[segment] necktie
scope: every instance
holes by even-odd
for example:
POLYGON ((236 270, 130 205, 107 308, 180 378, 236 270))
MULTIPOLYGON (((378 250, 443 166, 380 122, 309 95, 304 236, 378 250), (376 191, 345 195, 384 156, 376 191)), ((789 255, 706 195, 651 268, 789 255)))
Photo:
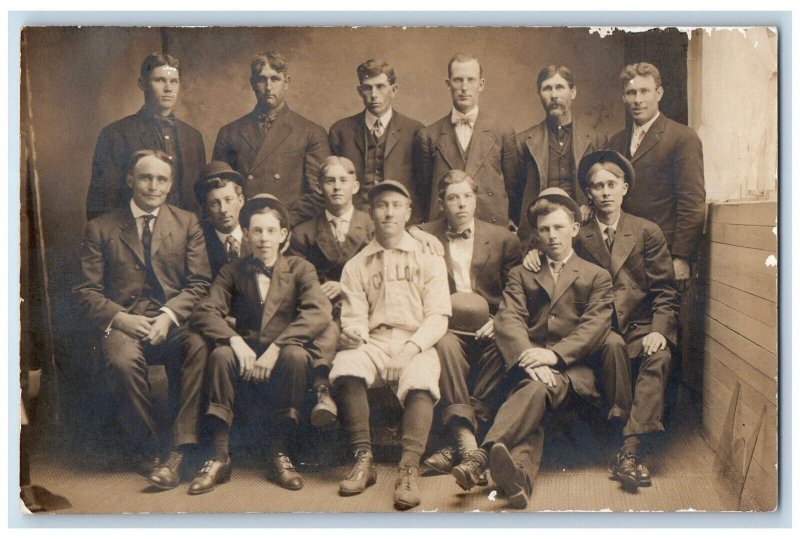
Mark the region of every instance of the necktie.
POLYGON ((252 270, 255 274, 262 274, 271 279, 273 271, 273 267, 269 267, 264 264, 264 262, 257 258, 253 257, 250 262, 250 266, 252 270))
POLYGON ((550 266, 552 270, 554 280, 557 284, 558 279, 563 268, 564 264, 563 262, 559 262, 551 261, 550 266))
POLYGON ((239 242, 233 235, 229 235, 226 239, 226 245, 228 261, 233 261, 238 260, 239 256, 239 242))
POLYGON ((631 144, 630 151, 631 156, 633 156, 641 143, 645 135, 645 131, 642 129, 640 129, 637 134, 635 134, 632 138, 631 144))
POLYGON ((615 229, 611 227, 607 227, 606 230, 606 236, 607 236, 605 241, 608 248, 609 252, 611 252, 614 241, 615 235, 615 229))
POLYGON ((463 150, 465 150, 468 148, 471 138, 472 128, 468 119, 464 118, 462 119, 457 119, 453 121, 455 128, 456 134, 463 150))
POLYGON ((277 117, 277 112, 265 113, 267 112, 259 112, 258 117, 259 125, 261 132, 265 134, 271 127, 277 117))
POLYGON ((376 142, 380 139, 384 132, 384 127, 379 117, 375 122, 372 128, 371 132, 376 142))
POLYGON ((344 225, 346 221, 341 217, 335 217, 329 222, 331 222, 336 240, 341 243, 346 240, 346 235, 344 229, 344 225))
POLYGON ((151 255, 152 235, 152 231, 150 227, 150 222, 154 220, 155 216, 148 214, 142 215, 143 223, 144 223, 142 237, 142 242, 146 269, 151 267, 151 255))
POLYGON ((460 232, 457 232, 449 230, 446 233, 446 235, 449 240, 464 239, 469 239, 471 236, 471 230, 472 229, 468 228, 460 232))

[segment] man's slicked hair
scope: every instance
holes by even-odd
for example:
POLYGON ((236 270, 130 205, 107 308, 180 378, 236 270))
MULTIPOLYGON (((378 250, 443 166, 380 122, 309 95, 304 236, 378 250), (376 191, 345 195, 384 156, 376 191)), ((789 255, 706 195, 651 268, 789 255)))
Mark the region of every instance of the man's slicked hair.
POLYGON ((638 76, 646 77, 647 76, 652 76, 655 82, 657 88, 662 86, 661 76, 659 70, 652 64, 644 62, 628 64, 620 74, 619 78, 624 90, 629 81, 638 76))
POLYGON ((458 53, 452 57, 448 63, 448 78, 450 78, 452 74, 452 67, 453 63, 465 63, 473 60, 478 63, 480 72, 480 77, 483 78, 483 69, 477 57, 470 54, 462 53, 458 53))
POLYGON ((443 201, 445 200, 446 192, 450 185, 464 182, 468 182, 473 192, 477 195, 478 191, 478 185, 472 177, 468 175, 463 171, 456 169, 454 169, 447 172, 441 179, 438 186, 438 198, 443 201))
POLYGON ((570 89, 574 88, 575 84, 573 75, 570 70, 566 66, 554 64, 555 65, 550 65, 540 70, 537 76, 537 92, 541 91, 541 87, 543 82, 557 75, 559 75, 567 81, 570 89))
POLYGON ((369 59, 357 67, 357 74, 359 83, 363 83, 364 80, 384 74, 386 75, 389 82, 392 85, 396 84, 396 74, 394 68, 387 62, 383 60, 369 59))
POLYGON ((356 180, 356 174, 355 167, 352 161, 346 157, 336 156, 328 156, 321 161, 318 173, 318 181, 322 182, 328 173, 328 170, 334 166, 340 166, 350 175, 356 180))
POLYGON ((254 85, 260 75, 261 70, 268 65, 277 72, 280 73, 288 74, 289 63, 282 54, 272 51, 269 51, 256 55, 251 61, 250 67, 251 71, 250 82, 254 85))
POLYGON ((132 154, 127 163, 126 171, 126 175, 132 175, 135 167, 139 161, 145 157, 151 156, 160 160, 169 165, 170 169, 170 179, 173 180, 175 176, 175 168, 168 154, 158 149, 142 149, 132 154))
POLYGON ((176 69, 180 76, 180 63, 178 59, 168 54, 163 54, 154 52, 147 56, 142 63, 140 67, 140 79, 146 83, 149 79, 150 74, 156 67, 169 66, 176 69))

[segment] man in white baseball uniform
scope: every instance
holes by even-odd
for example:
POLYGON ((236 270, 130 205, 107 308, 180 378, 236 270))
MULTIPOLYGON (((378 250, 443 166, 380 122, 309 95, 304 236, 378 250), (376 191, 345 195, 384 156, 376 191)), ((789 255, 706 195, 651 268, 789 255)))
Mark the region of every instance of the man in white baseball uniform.
POLYGON ((375 226, 375 237, 344 266, 341 281, 342 299, 340 351, 335 357, 330 377, 339 399, 340 419, 349 436, 356 463, 347 479, 339 484, 339 493, 344 496, 358 494, 377 481, 370 441, 367 389, 387 385, 393 389, 404 409, 402 424, 402 450, 394 496, 395 508, 403 510, 417 506, 421 501, 417 482, 419 464, 430 431, 434 405, 439 398, 440 363, 434 345, 446 332, 451 309, 446 266, 443 257, 423 252, 419 244, 404 229, 411 216, 411 197, 406 187, 396 181, 384 180, 369 192, 370 214, 375 226))

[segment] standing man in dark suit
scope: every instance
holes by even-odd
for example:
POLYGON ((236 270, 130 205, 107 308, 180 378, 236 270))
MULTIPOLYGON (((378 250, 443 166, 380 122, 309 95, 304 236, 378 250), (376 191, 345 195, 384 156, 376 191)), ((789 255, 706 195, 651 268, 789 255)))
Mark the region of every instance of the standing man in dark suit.
MULTIPOLYGON (((521 262, 521 250, 518 238, 506 228, 475 219, 478 185, 462 171, 452 169, 439 182, 438 202, 444 215, 441 219, 421 225, 421 229, 434 235, 445 245, 445 256, 450 292, 459 296, 451 296, 455 320, 462 298, 478 296, 484 299, 492 316, 497 312, 508 273, 521 262)), ((494 342, 493 319, 489 319, 471 336, 448 331, 435 347, 441 362, 440 389, 442 395, 439 405, 443 408, 442 424, 452 437, 456 447, 447 446, 425 460, 425 464, 442 473, 447 473, 471 451, 477 449, 476 434, 478 427, 478 415, 484 423, 490 420, 490 414, 484 404, 471 398, 471 389, 499 383, 503 379, 476 381, 477 364, 488 345, 494 342)))
POLYGON ((194 306, 208 292, 210 273, 202 231, 195 214, 165 204, 172 185, 173 165, 167 154, 157 150, 140 150, 132 156, 127 177, 132 194, 128 207, 109 212, 89 222, 80 257, 83 281, 74 288, 80 310, 105 334, 100 343, 101 354, 107 365, 112 392, 118 403, 122 425, 128 435, 132 447, 140 452, 151 469, 147 480, 157 488, 167 489, 177 486, 185 451, 198 440, 198 424, 203 375, 208 353, 202 339, 188 330, 186 321, 194 306), (170 384, 180 386, 179 410, 173 424, 172 450, 164 466, 156 460, 158 434, 148 395, 147 362, 158 358, 166 360, 170 384))
POLYGON ((226 162, 213 161, 206 166, 201 178, 197 181, 194 188, 197 200, 204 213, 205 218, 201 224, 205 238, 211 270, 212 278, 216 276, 223 265, 243 257, 248 253, 243 243, 244 235, 239 223, 239 215, 244 203, 244 181, 241 175, 234 171, 226 162))
POLYGON ((445 81, 451 93, 453 108, 448 115, 431 125, 419 131, 416 140, 420 170, 419 196, 424 216, 433 219, 440 217, 441 211, 438 205, 433 203, 438 192, 438 185, 442 177, 451 169, 463 170, 479 185, 476 218, 501 226, 510 225, 509 199, 515 195, 519 169, 519 157, 516 145, 516 134, 511 126, 494 119, 478 107, 480 93, 485 84, 481 65, 475 57, 464 54, 456 54, 448 64, 448 77, 445 81))
POLYGON ((546 115, 544 121, 520 133, 518 138, 522 159, 520 170, 519 194, 515 214, 519 214, 519 236, 523 245, 527 245, 530 232, 526 214, 519 209, 529 207, 540 191, 549 187, 559 187, 580 204, 583 221, 589 216, 589 209, 586 197, 578 185, 576 172, 579 160, 585 154, 600 149, 607 141, 607 137, 598 135, 589 126, 577 121, 572 113, 572 104, 577 94, 574 78, 570 70, 564 65, 551 65, 542 69, 537 75, 537 92, 546 115))
POLYGON ((246 199, 260 193, 269 193, 280 199, 290 210, 290 227, 317 215, 322 207, 322 199, 316 187, 316 180, 320 162, 330 154, 325 129, 291 110, 285 100, 289 87, 288 61, 278 52, 267 52, 252 59, 250 81, 257 100, 254 110, 220 129, 213 151, 213 159, 228 163, 247 180, 246 199))
POLYGON ((622 210, 656 223, 661 228, 672 256, 675 276, 678 281, 687 281, 690 276, 690 262, 699 249, 705 221, 705 194, 702 143, 693 130, 668 118, 659 111, 659 104, 664 92, 659 71, 650 63, 629 64, 621 73, 622 95, 630 121, 627 128, 615 134, 607 146, 631 160, 637 180, 636 185, 625 197, 622 210))
POLYGON ((174 113, 180 91, 180 65, 178 59, 166 54, 153 53, 145 58, 141 66, 138 84, 144 94, 145 104, 136 114, 125 117, 103 128, 97 140, 92 166, 92 174, 86 202, 87 221, 113 209, 126 207, 132 195, 127 184, 125 167, 133 153, 143 149, 159 149, 167 154, 175 172, 167 202, 182 209, 195 211, 192 189, 205 164, 205 151, 202 136, 196 129, 176 117, 174 113))
POLYGON ((268 429, 270 433, 269 458, 270 474, 282 488, 297 490, 303 488, 303 478, 296 472, 289 455, 289 444, 301 419, 309 372, 314 363, 326 360, 329 366, 333 357, 322 357, 314 339, 331 323, 331 305, 322 292, 313 265, 298 257, 283 256, 280 250, 288 235, 288 211, 280 201, 271 195, 261 194, 247 200, 240 214, 240 224, 245 231, 253 255, 224 266, 215 280, 207 297, 199 303, 192 316, 192 328, 217 345, 210 354, 207 376, 208 404, 206 416, 212 435, 215 456, 205 464, 189 487, 189 494, 205 493, 230 477, 229 433, 234 417, 234 402, 242 381, 260 384, 270 412, 268 429), (236 319, 235 329, 225 319, 230 315, 236 319))
POLYGON ((396 74, 393 67, 385 61, 370 59, 356 67, 359 84, 357 91, 364 104, 364 111, 338 121, 332 125, 329 136, 330 148, 334 155, 346 157, 354 163, 356 175, 362 185, 356 203, 358 209, 366 212, 369 208, 368 195, 374 185, 388 178, 404 183, 413 197, 414 222, 421 220, 417 193, 418 177, 413 154, 415 133, 425 126, 393 109, 392 103, 398 89, 396 74))
MULTIPOLYGON (((613 301, 612 285, 609 272, 574 255, 572 243, 580 228, 576 218, 580 211, 578 205, 559 188, 549 188, 541 192, 529 210, 529 219, 545 249, 547 268, 535 274, 519 266, 511 270, 494 326, 496 341, 507 371, 506 383, 512 390, 500 408, 479 450, 473 452, 452 471, 461 487, 467 489, 475 485, 488 466, 493 480, 506 495, 513 508, 526 508, 539 469, 544 441, 541 423, 546 413, 551 413, 567 405, 575 396, 600 406, 602 398, 596 384, 597 364, 612 360, 622 371, 627 363, 627 354, 621 338, 609 339, 613 301), (604 347, 606 357, 597 358, 604 347)), ((619 384, 609 414, 626 418, 630 403, 630 386, 619 384)))

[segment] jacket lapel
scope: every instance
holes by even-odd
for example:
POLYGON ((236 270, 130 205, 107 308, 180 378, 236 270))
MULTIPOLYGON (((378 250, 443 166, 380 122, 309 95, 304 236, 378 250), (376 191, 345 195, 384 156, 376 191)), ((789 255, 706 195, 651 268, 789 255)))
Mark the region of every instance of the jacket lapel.
POLYGON ((583 248, 588 251, 598 264, 604 268, 610 268, 610 255, 596 219, 593 218, 589 225, 581 228, 581 240, 583 248))
MULTIPOLYGON (((631 159, 632 163, 636 161, 652 149, 658 142, 661 138, 666 124, 665 116, 662 112, 659 117, 650 128, 631 159)), ((630 137, 628 147, 630 149, 630 137)), ((631 127, 631 137, 633 130, 631 127)))
POLYGON ((142 243, 138 235, 138 231, 136 223, 132 213, 128 209, 122 217, 119 224, 121 232, 120 233, 120 240, 129 247, 142 265, 145 263, 142 243))
POLYGON ((526 141, 527 147, 533 158, 539 173, 539 177, 544 180, 539 187, 539 191, 545 188, 546 182, 546 174, 548 169, 549 155, 547 145, 547 128, 545 122, 542 122, 535 127, 533 131, 528 137, 526 141))
POLYGON ((551 305, 556 303, 561 298, 565 292, 577 278, 579 273, 576 264, 577 254, 573 253, 573 254, 564 266, 563 266, 552 297, 551 305))
POLYGON ((470 279, 474 291, 475 288, 475 282, 478 271, 488 260, 489 246, 491 238, 486 228, 480 220, 476 219, 475 224, 473 247, 473 253, 470 270, 470 279))
POLYGON ((397 113, 395 112, 392 118, 389 123, 389 131, 387 135, 386 143, 384 153, 384 159, 389 155, 392 150, 399 140, 401 131, 402 130, 397 121, 395 117, 397 113))
POLYGON ((479 113, 475 124, 470 142, 466 161, 467 165, 465 172, 472 177, 474 177, 488 155, 489 151, 496 141, 494 133, 489 129, 484 129, 481 113, 479 113))
POLYGON ((554 296, 555 292, 555 284, 550 269, 546 265, 546 258, 542 268, 537 272, 532 275, 537 282, 546 292, 551 299, 550 303, 551 307, 555 302, 554 296))
POLYGON ((634 231, 628 225, 629 221, 623 211, 620 216, 614 241, 611 254, 610 272, 613 279, 624 264, 633 249, 635 245, 634 231))
POLYGON ((251 112, 242 123, 241 127, 238 131, 240 137, 251 147, 254 152, 258 152, 263 138, 258 123, 256 112, 251 112))
POLYGON ((261 333, 263 333, 276 312, 288 290, 288 284, 291 277, 291 272, 283 256, 279 256, 273 269, 273 273, 268 292, 264 302, 261 324, 261 333))
POLYGON ((164 241, 171 233, 174 228, 174 218, 168 205, 162 205, 157 218, 156 218, 154 227, 151 248, 151 259, 155 256, 164 241))
POLYGON ((366 111, 365 111, 357 117, 356 125, 353 132, 354 142, 359 149, 362 155, 366 155, 366 138, 368 135, 365 123, 366 119, 366 111))
POLYGON ((441 120, 442 124, 439 136, 437 142, 437 146, 443 157, 447 163, 450 169, 459 169, 463 167, 463 160, 461 157, 461 153, 457 145, 456 135, 450 120, 450 115, 441 120))
POLYGON ((337 260, 339 256, 339 247, 331 229, 330 224, 327 220, 324 210, 317 218, 317 233, 316 242, 320 250, 328 260, 337 260))
POLYGON ((156 135, 153 127, 144 109, 141 109, 138 114, 138 120, 136 124, 136 129, 139 142, 141 148, 146 148, 163 149, 163 143, 156 135))
POLYGON ((252 169, 255 169, 277 150, 286 140, 292 132, 292 127, 289 118, 291 111, 287 109, 275 119, 275 123, 267 132, 264 136, 252 165, 252 169))

